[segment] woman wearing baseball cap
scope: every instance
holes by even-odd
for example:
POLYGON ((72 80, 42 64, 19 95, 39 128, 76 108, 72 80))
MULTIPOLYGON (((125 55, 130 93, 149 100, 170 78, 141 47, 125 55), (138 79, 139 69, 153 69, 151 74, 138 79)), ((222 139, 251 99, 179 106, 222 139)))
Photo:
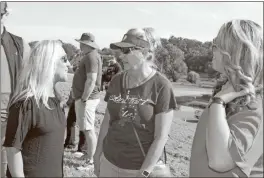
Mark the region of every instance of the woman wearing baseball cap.
POLYGON ((130 29, 124 36, 122 41, 109 45, 113 49, 118 49, 122 51, 121 57, 123 64, 125 70, 121 73, 116 75, 112 80, 105 96, 105 101, 108 103, 105 115, 100 131, 96 152, 94 156, 95 166, 95 174, 100 177, 134 177, 138 176, 142 177, 150 175, 155 166, 162 156, 169 132, 173 116, 173 111, 177 106, 171 84, 169 80, 156 70, 154 63, 155 61, 155 50, 158 45, 158 40, 154 38, 153 31, 149 31, 141 29, 130 29))

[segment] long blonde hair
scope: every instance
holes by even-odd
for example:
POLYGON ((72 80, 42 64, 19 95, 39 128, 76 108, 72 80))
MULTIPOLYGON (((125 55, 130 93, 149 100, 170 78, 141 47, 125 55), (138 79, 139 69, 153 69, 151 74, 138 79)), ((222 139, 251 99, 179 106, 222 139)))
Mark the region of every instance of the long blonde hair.
POLYGON ((27 100, 29 97, 33 97, 35 100, 39 108, 40 101, 48 108, 50 109, 48 102, 50 91, 53 88, 54 84, 55 73, 57 68, 57 63, 61 58, 61 57, 65 55, 65 52, 62 47, 62 43, 57 40, 44 40, 37 43, 31 51, 29 58, 23 60, 22 69, 18 78, 17 85, 12 98, 10 102, 10 106, 18 101, 23 99, 27 100))
POLYGON ((247 100, 254 98, 255 96, 256 87, 262 88, 263 84, 263 34, 262 27, 252 21, 248 20, 232 20, 222 25, 217 36, 213 41, 220 50, 223 55, 222 59, 228 80, 232 83, 236 91, 240 91, 246 88, 249 92, 249 97, 247 100), (232 71, 230 75, 228 71, 232 71), (236 74, 232 76, 231 74, 236 74))

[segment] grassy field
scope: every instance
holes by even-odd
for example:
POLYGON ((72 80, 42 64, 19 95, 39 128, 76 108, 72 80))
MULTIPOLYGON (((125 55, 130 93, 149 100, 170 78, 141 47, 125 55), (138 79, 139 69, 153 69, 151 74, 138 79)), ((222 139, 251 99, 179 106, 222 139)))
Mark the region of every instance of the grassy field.
MULTIPOLYGON (((174 118, 169 137, 166 147, 168 158, 168 163, 174 176, 177 177, 187 177, 188 175, 191 146, 196 126, 198 120, 194 118, 194 111, 198 109, 203 110, 200 108, 189 107, 185 105, 181 107, 180 111, 175 112, 174 118)), ((93 167, 87 167, 82 159, 81 161, 78 156, 74 154, 73 150, 65 150, 64 167, 64 171, 65 177, 94 177, 93 171, 93 167)), ((183 96, 200 96, 203 94, 211 94, 212 89, 208 88, 202 88, 185 82, 183 83, 173 83, 175 95, 178 97, 183 96)), ((95 128, 98 135, 100 127, 101 122, 103 118, 106 106, 106 104, 103 99, 105 93, 102 91, 101 97, 101 101, 97 109, 96 114, 96 119, 95 128)), ((70 81, 67 83, 59 83, 57 86, 57 92, 60 93, 62 99, 66 100, 69 93, 70 84, 73 76, 70 76, 70 81)), ((190 98, 188 99, 193 101, 196 99, 190 98)), ((189 100, 183 97, 183 100, 189 100)))
MULTIPOLYGON (((187 119, 192 120, 190 119, 196 120, 193 116, 194 109, 186 107, 179 111, 175 112, 175 117, 172 124, 168 142, 166 147, 167 151, 168 159, 168 163, 174 176, 180 177, 184 176, 188 176, 188 172, 190 155, 190 151, 193 137, 196 126, 196 122, 186 122, 183 120, 187 119)), ((76 156, 74 155, 72 150, 65 150, 64 169, 65 177, 89 177, 94 176, 93 172, 93 168, 80 170, 77 169, 81 167, 85 168, 85 163, 76 156)), ((103 118, 105 108, 106 104, 103 100, 104 93, 102 93, 101 100, 96 113, 96 122, 95 126, 97 134, 99 131, 100 125, 103 118)))

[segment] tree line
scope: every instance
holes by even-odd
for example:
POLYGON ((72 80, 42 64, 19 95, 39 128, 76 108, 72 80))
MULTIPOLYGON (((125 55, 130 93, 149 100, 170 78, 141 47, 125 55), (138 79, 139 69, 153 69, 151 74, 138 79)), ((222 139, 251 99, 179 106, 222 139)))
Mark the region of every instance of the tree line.
MULTIPOLYGON (((179 37, 171 36, 169 39, 161 38, 161 44, 155 52, 156 59, 155 61, 159 71, 165 74, 170 80, 174 82, 183 76, 185 76, 189 73, 193 74, 193 72, 200 74, 208 74, 208 78, 214 78, 219 74, 212 69, 212 64, 211 64, 213 56, 212 51, 212 42, 209 41, 204 43, 197 40, 179 37)), ((72 44, 61 41, 63 43, 63 47, 66 53, 68 58, 73 65, 77 65, 81 58, 81 51, 72 44)), ((108 48, 104 48, 98 51, 102 56, 103 60, 105 56, 115 56, 118 62, 122 65, 121 59, 119 59, 120 51, 108 48)), ((33 41, 28 44, 32 47, 39 41, 33 41)))

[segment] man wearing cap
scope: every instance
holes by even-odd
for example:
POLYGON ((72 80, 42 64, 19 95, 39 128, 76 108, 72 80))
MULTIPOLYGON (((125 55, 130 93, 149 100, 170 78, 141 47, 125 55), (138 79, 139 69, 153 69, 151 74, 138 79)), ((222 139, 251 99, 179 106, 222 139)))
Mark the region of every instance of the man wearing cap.
POLYGON ((84 55, 80 62, 78 67, 74 75, 72 87, 72 95, 75 100, 75 104, 76 120, 81 131, 85 132, 84 133, 87 146, 87 150, 83 158, 85 158, 89 164, 93 164, 93 157, 96 148, 97 140, 94 128, 95 112, 100 100, 101 77, 102 73, 102 63, 101 58, 98 52, 97 53, 98 46, 95 42, 94 36, 90 33, 83 33, 80 40, 76 39, 80 44, 80 48, 84 55))
MULTIPOLYGON (((8 113, 8 109, 7 108, 11 97, 16 86, 16 82, 22 63, 22 59, 28 57, 30 49, 30 47, 22 38, 15 35, 7 31, 4 25, 4 21, 5 21, 9 14, 8 7, 6 2, 1 1, 1 141, 3 144, 5 136, 8 113)), ((1 177, 5 177, 7 166, 7 162, 6 151, 3 147, 1 150, 1 177)))

